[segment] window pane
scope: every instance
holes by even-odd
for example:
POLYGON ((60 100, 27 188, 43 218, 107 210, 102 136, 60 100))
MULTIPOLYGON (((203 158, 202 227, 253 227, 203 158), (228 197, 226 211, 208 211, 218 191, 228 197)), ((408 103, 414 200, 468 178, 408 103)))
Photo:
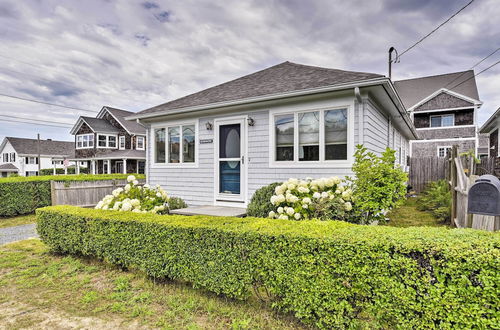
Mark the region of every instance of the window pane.
POLYGON ((306 113, 298 113, 299 135, 299 161, 315 161, 319 160, 319 112, 310 112, 306 113))
POLYGON ((98 138, 98 146, 101 147, 106 147, 106 136, 104 135, 99 135, 98 138))
POLYGON ((89 147, 93 147, 94 145, 94 135, 89 135, 88 137, 89 139, 89 141, 88 145, 89 147))
POLYGON ((137 148, 139 149, 143 149, 144 147, 144 137, 138 137, 137 144, 137 148))
POLYGON ((219 142, 219 158, 239 158, 241 154, 240 153, 240 124, 230 124, 228 125, 221 125, 219 128, 220 137, 219 142))
POLYGON ((435 117, 431 117, 431 127, 441 127, 441 117, 439 116, 433 116, 435 117))
POLYGON ((120 148, 125 148, 125 138, 124 136, 120 136, 119 140, 120 146, 119 144, 120 148))
POLYGON ((453 126, 454 124, 454 116, 452 115, 444 115, 446 116, 442 116, 442 126, 453 126))
POLYGON ((347 160, 347 109, 339 109, 335 110, 325 111, 324 115, 325 135, 325 160, 347 160))
POLYGON ((108 136, 108 146, 114 148, 116 147, 116 137, 114 136, 108 136))
POLYGON ((182 127, 183 131, 183 162, 187 163, 194 162, 195 160, 195 127, 194 125, 190 125, 188 126, 184 126, 182 127))
POLYGON ((219 176, 220 180, 219 185, 219 192, 226 194, 240 194, 240 174, 241 170, 240 161, 219 161, 219 176))
POLYGON ((155 129, 154 133, 155 137, 155 162, 158 163, 164 163, 165 161, 165 130, 166 129, 163 128, 159 129, 155 129))
POLYGON ((169 129, 168 127, 169 149, 169 163, 179 163, 180 159, 179 155, 180 141, 180 128, 178 127, 170 127, 169 129))
POLYGON ((294 114, 289 115, 275 116, 275 125, 276 147, 276 161, 293 161, 294 157, 294 114))

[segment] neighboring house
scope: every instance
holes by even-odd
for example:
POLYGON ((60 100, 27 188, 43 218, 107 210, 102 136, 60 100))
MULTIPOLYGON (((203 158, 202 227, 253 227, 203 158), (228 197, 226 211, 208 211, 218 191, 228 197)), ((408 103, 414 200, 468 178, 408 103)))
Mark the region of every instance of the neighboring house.
POLYGON ((480 133, 484 135, 488 136, 489 156, 496 158, 500 156, 499 147, 500 149, 499 139, 500 117, 500 108, 498 108, 494 114, 486 121, 480 129, 480 133))
POLYGON ((445 157, 453 145, 458 145, 459 152, 473 150, 477 156, 480 150, 477 121, 477 112, 482 104, 479 97, 473 70, 397 81, 394 84, 417 129, 420 140, 411 141, 411 157, 445 157))
MULTIPOLYGON (((95 118, 82 116, 78 120, 72 129, 70 133, 76 137, 74 142, 75 152, 74 161, 83 162, 90 168, 90 173, 96 174, 115 173, 144 173, 146 156, 146 129, 140 124, 134 121, 128 121, 123 118, 132 115, 135 113, 119 109, 104 106, 95 118)), ((77 172, 79 172, 79 166, 77 166, 77 172)))
POLYGON ((351 175, 355 145, 362 144, 379 155, 387 146, 397 150, 397 163, 405 166, 409 148, 408 140, 416 139, 416 131, 390 80, 383 75, 323 68, 285 62, 266 69, 137 113, 126 119, 138 120, 146 126, 149 139, 147 177, 149 184, 160 184, 172 195, 183 197, 190 205, 208 205, 245 206, 255 191, 264 185, 294 177, 301 178, 351 175))
POLYGON ((42 140, 11 137, 6 137, 0 146, 0 176, 5 177, 14 173, 23 176, 33 176, 38 174, 38 169, 57 168, 64 168, 63 161, 74 154, 74 146, 73 142, 46 140, 42 140), (40 157, 37 156, 40 151, 40 157))

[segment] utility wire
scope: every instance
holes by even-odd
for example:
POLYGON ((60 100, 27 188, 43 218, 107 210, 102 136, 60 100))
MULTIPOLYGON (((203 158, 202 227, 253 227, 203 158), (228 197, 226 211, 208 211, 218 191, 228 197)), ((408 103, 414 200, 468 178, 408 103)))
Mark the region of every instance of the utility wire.
POLYGON ((72 127, 69 125, 65 125, 53 124, 41 122, 31 122, 26 120, 8 119, 1 118, 2 116, 0 115, 0 121, 7 122, 22 123, 26 124, 30 124, 40 126, 46 126, 62 128, 67 128, 72 127))
POLYGON ((473 69, 490 57, 500 50, 500 47, 498 48, 487 56, 482 59, 471 67, 466 71, 463 72, 458 76, 445 85, 443 88, 445 88, 450 85, 454 82, 459 79, 468 71, 473 69))
POLYGON ((88 112, 94 114, 98 113, 98 111, 73 107, 56 104, 37 100, 20 97, 6 94, 0 93, 0 97, 1 96, 9 98, 17 99, 29 102, 37 103, 47 105, 53 106, 70 109, 79 111, 88 112))
POLYGON ((498 61, 486 68, 481 71, 473 76, 469 78, 450 88, 451 89, 453 89, 461 85, 471 79, 472 79, 486 71, 498 64, 500 63, 500 60, 498 61))
POLYGON ((28 120, 39 122, 38 121, 42 122, 59 124, 73 126, 74 124, 66 122, 62 122, 49 120, 39 119, 38 118, 34 119, 21 116, 17 116, 1 114, 0 115, 1 116, 15 119, 19 119, 28 120))
POLYGON ((434 29, 415 43, 409 47, 400 54, 399 53, 398 59, 403 55, 415 47, 435 32, 452 19, 471 4, 476 0, 472 0, 469 2, 454 14, 446 20, 439 25, 434 29))

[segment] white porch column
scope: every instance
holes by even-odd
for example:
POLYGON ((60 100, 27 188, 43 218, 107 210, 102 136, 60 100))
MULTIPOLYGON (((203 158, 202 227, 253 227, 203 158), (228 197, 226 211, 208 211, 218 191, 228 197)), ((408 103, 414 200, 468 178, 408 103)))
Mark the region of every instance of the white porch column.
POLYGON ((53 175, 56 175, 56 161, 52 160, 53 164, 53 175))
POLYGON ((92 174, 96 174, 96 165, 95 160, 92 160, 91 163, 91 172, 92 174))
POLYGON ((126 174, 127 172, 127 159, 123 159, 123 174, 126 174))
POLYGON ((74 174, 78 174, 76 175, 80 174, 80 161, 77 160, 76 163, 76 173, 74 174))
POLYGON ((107 166, 108 164, 107 169, 107 174, 111 174, 111 161, 109 158, 107 161, 107 166))

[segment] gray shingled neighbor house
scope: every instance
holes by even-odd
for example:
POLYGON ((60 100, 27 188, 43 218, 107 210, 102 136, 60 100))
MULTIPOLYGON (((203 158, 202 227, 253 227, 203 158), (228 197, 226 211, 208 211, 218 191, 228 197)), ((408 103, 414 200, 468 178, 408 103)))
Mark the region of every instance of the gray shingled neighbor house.
POLYGON ((474 151, 476 155, 487 155, 487 141, 479 136, 477 121, 477 112, 482 104, 479 97, 473 70, 397 81, 394 84, 416 127, 420 140, 410 141, 411 157, 445 157, 453 145, 458 145, 459 152, 474 151))
POLYGON ((375 153, 380 153, 387 147, 395 148, 398 163, 405 168, 409 147, 409 140, 417 138, 417 132, 392 82, 383 75, 323 68, 285 62, 263 70, 154 107, 129 116, 128 120, 137 120, 146 127, 148 139, 147 158, 147 179, 150 184, 159 184, 173 195, 183 197, 192 206, 209 205, 245 207, 255 190, 270 183, 294 177, 300 178, 350 175, 355 145, 362 144, 375 153))
POLYGON ((13 174, 17 174, 21 176, 34 176, 39 174, 38 169, 63 168, 63 162, 74 155, 74 146, 72 142, 63 141, 30 139, 26 138, 6 137, 2 142, 0 146, 0 176, 5 177, 13 174))
POLYGON ((496 158, 500 156, 499 148, 500 148, 499 140, 500 118, 500 108, 498 108, 492 116, 490 116, 480 129, 480 133, 486 135, 488 139, 488 156, 496 158))
POLYGON ((74 148, 75 150, 73 160, 78 161, 77 166, 77 174, 79 171, 79 164, 84 163, 90 168, 90 173, 94 174, 127 173, 144 173, 145 169, 146 153, 146 129, 140 124, 134 121, 128 121, 124 118, 135 113, 124 110, 104 106, 94 119, 94 117, 80 116, 70 133, 75 136, 74 148))

